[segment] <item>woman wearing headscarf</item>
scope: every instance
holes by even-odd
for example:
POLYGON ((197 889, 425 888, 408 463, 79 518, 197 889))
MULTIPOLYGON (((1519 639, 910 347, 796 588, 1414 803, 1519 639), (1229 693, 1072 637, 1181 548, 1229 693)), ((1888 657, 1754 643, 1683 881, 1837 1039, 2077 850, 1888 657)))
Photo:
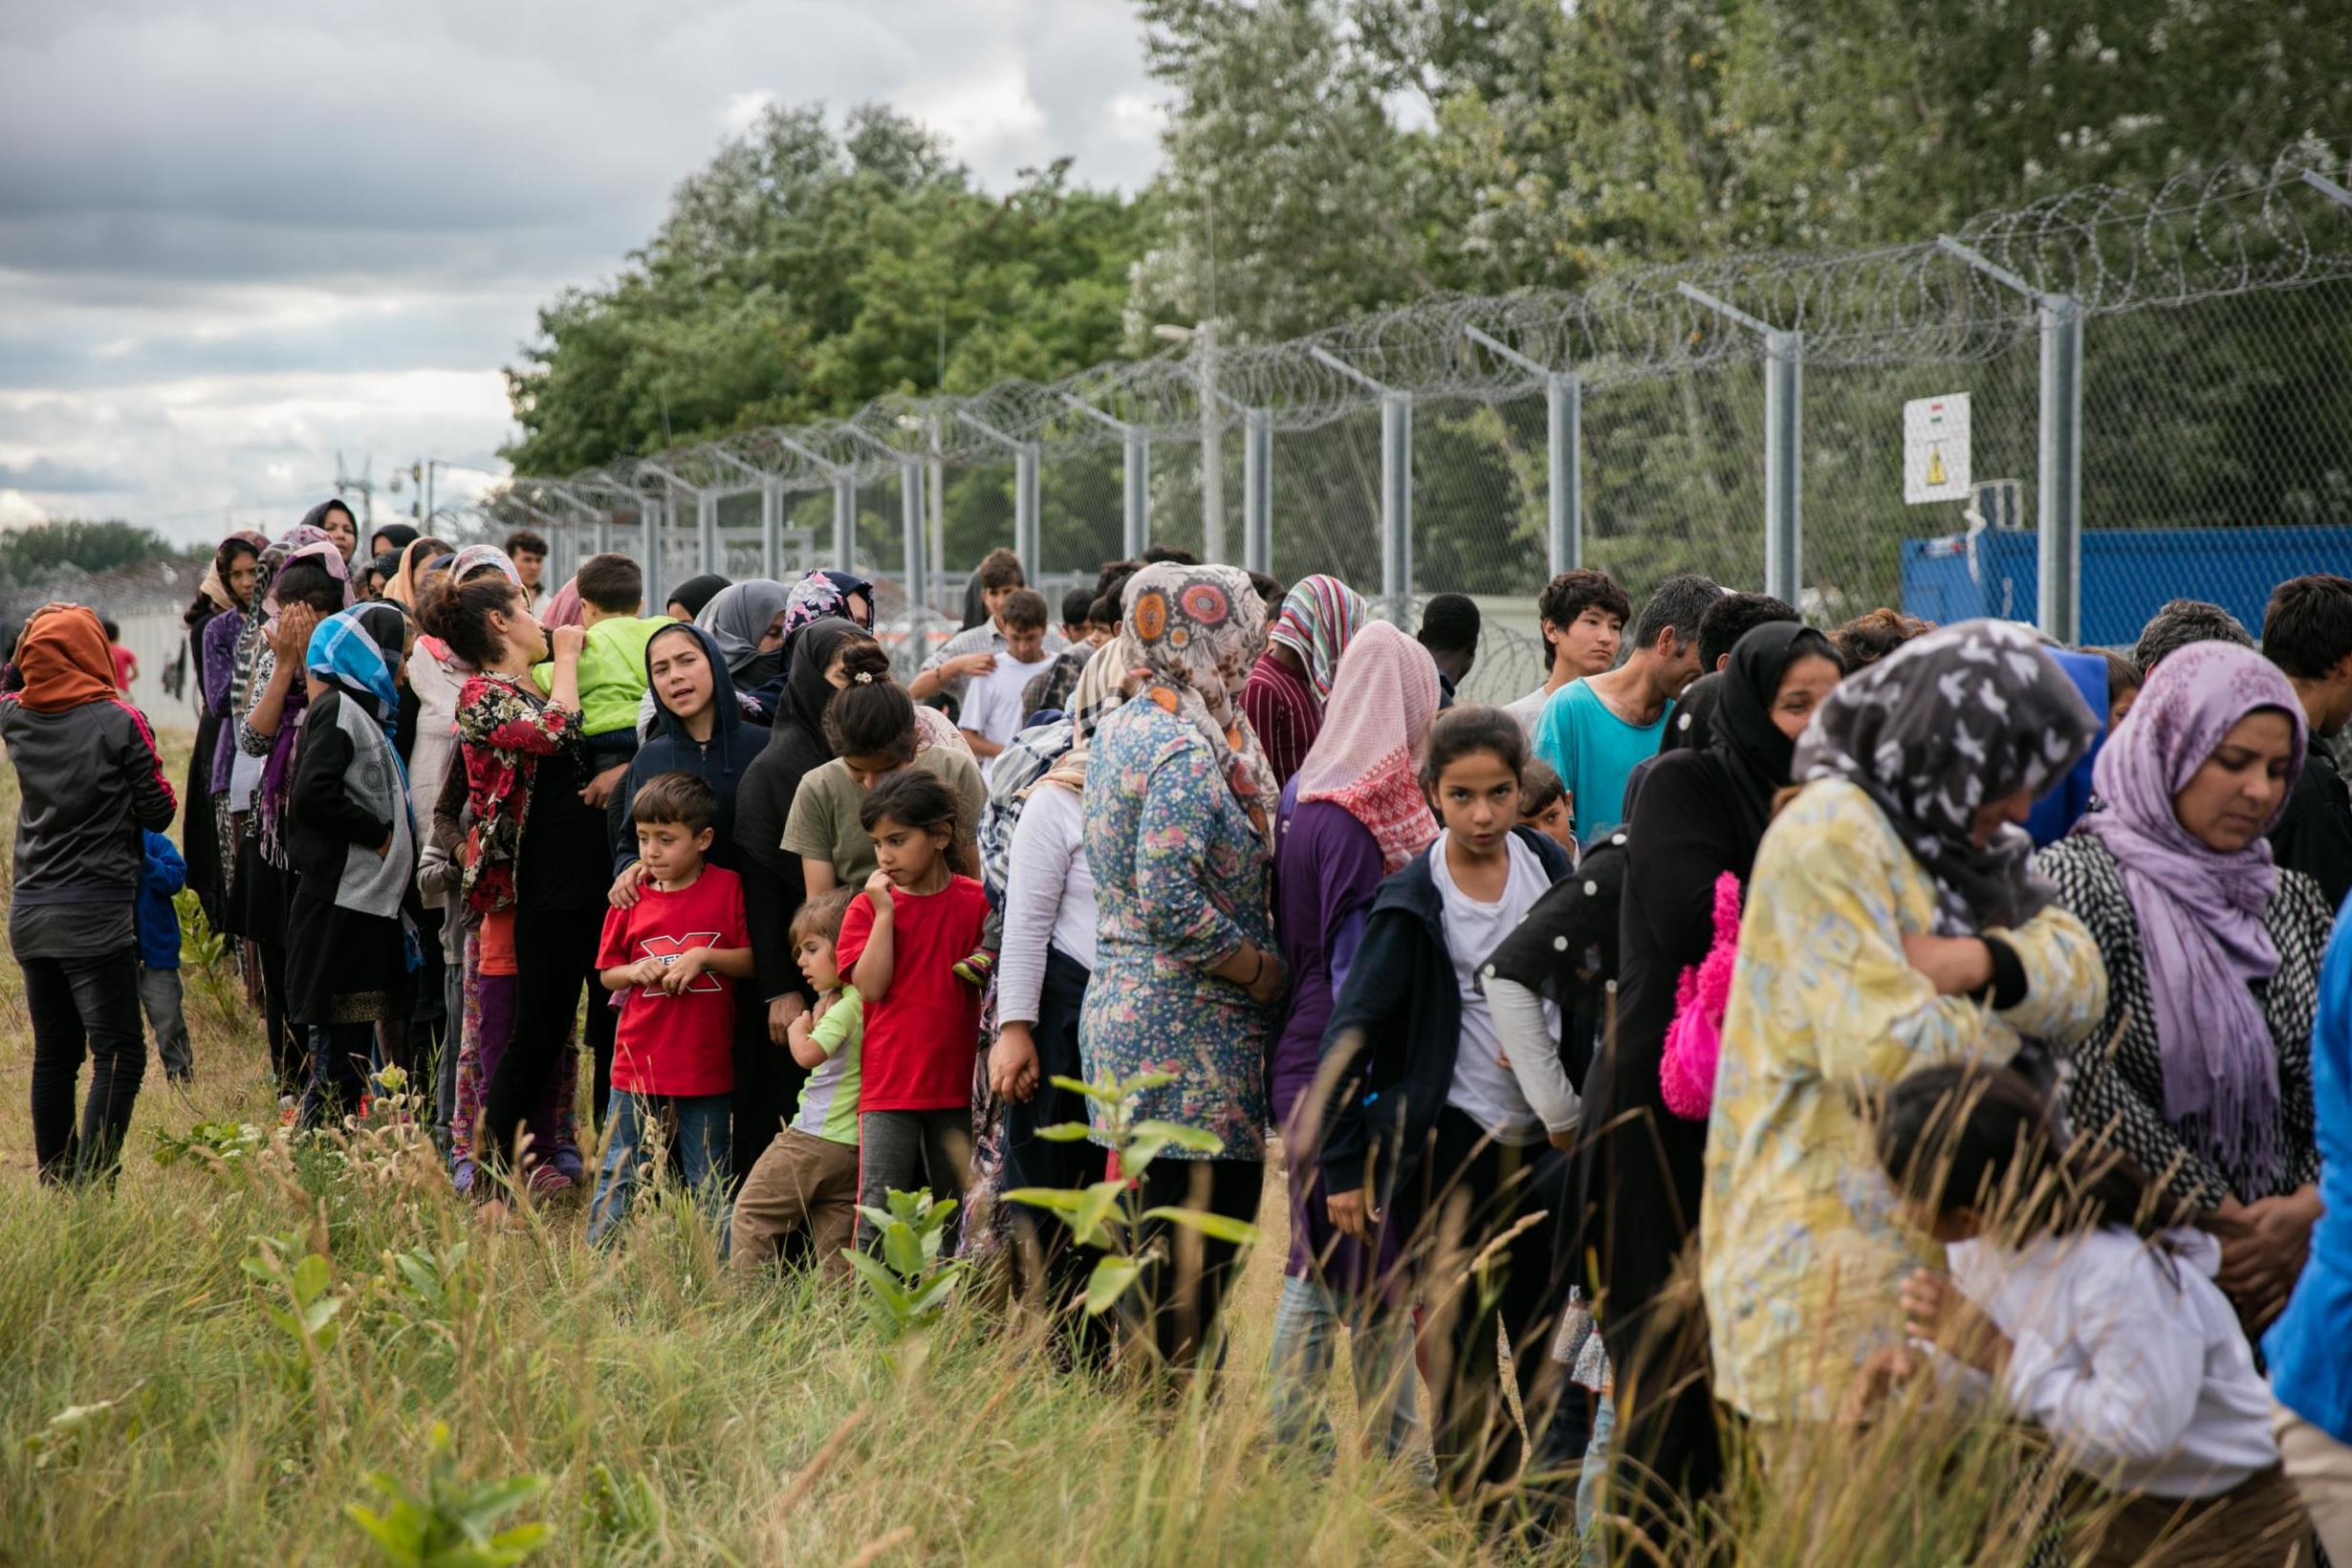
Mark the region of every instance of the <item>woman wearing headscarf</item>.
POLYGON ((2218 1210, 2240 1221, 2246 1233, 2224 1239, 2221 1283, 2249 1321, 2262 1321, 2295 1285, 2319 1211, 2310 1042, 2331 913, 2316 882, 2275 865, 2268 838, 2305 758, 2305 718, 2290 682, 2255 651, 2210 641, 2167 656, 2099 756, 2094 784, 2098 806, 2036 862, 2095 938, 2108 972, 2108 1010, 2070 1090, 2070 1118, 2080 1135, 2118 1150, 2162 1184, 2167 1207, 2218 1210))
POLYGON ((356 517, 344 501, 338 496, 319 503, 303 515, 301 526, 317 530, 321 535, 332 542, 344 562, 346 580, 355 562, 359 559, 361 541, 356 517))
POLYGON ((1799 739, 1790 772, 1801 788, 1766 828, 1750 878, 1708 1123, 1701 1222, 1702 1281, 1717 1398, 1770 1433, 1835 1418, 1860 1367, 1875 1352, 1904 1343, 1895 1287, 1913 1269, 1940 1261, 1934 1243, 1905 1227, 1862 1124, 1864 1101, 1917 1065, 1969 1060, 2006 1064, 2032 1039, 2062 1051, 2092 1033, 2106 1007, 2106 977, 2089 932, 2029 870, 2030 841, 2019 826, 2035 799, 2069 769, 2099 728, 2077 689, 2024 629, 1978 620, 1929 633, 1839 686, 1799 739))
MULTIPOLYGON (((1286 982, 1273 926, 1269 881, 1277 787, 1238 699, 1265 642, 1264 607, 1245 572, 1162 562, 1141 572, 1127 584, 1123 642, 1137 661, 1139 691, 1100 723, 1089 753, 1084 793, 1086 857, 1094 878, 1100 918, 1079 1035, 1086 1080, 1165 1071, 1174 1080, 1132 1097, 1134 1115, 1187 1126, 1220 1141, 1215 1154, 1168 1145, 1141 1177, 1144 1206, 1190 1206, 1240 1222, 1254 1217, 1262 1188, 1265 1135, 1271 1118, 1264 1067, 1286 982)), ((1211 1348, 1237 1249, 1209 1237, 1178 1249, 1166 1224, 1151 1221, 1143 1239, 1162 1249, 1126 1300, 1149 1318, 1137 1330, 1168 1365, 1187 1369, 1211 1348)), ((1088 1104, 1096 1143, 1108 1143, 1102 1106, 1088 1104)))
POLYGON ((564 626, 579 626, 584 624, 583 604, 576 574, 555 590, 540 616, 543 625, 551 630, 564 626))
POLYGON ((269 542, 257 533, 240 531, 224 537, 185 616, 198 695, 199 723, 184 793, 183 841, 188 886, 196 892, 209 926, 215 932, 227 931, 227 880, 223 850, 222 792, 226 789, 228 758, 219 743, 229 706, 235 647, 248 601, 254 593, 260 555, 269 542))
MULTIPOLYGON (((691 622, 671 622, 654 633, 644 647, 648 690, 657 702, 660 729, 636 752, 608 810, 616 876, 610 902, 621 908, 634 904, 639 877, 637 842, 629 807, 640 789, 664 773, 684 772, 706 781, 714 795, 713 840, 706 856, 709 863, 738 872, 744 860, 736 836, 738 809, 750 770, 769 743, 770 736, 745 721, 723 659, 711 636, 691 622)), ((767 1036, 765 1006, 745 998, 739 1003, 733 1046, 737 1111, 767 1113, 767 1078, 780 1074, 796 1093, 798 1077, 788 1053, 777 1052, 767 1036)), ((760 1139, 751 1159, 773 1139, 777 1122, 742 1116, 745 1133, 760 1139)), ((609 1086, 611 1043, 599 1039, 599 1084, 609 1086)), ((783 922, 791 921, 797 905, 779 911, 783 922)))
POLYGON ((782 623, 783 649, 788 660, 794 635, 802 627, 821 619, 838 618, 870 631, 875 621, 874 585, 849 573, 817 569, 810 571, 791 588, 782 623))
MULTIPOLYGON (((424 1021, 410 1032, 413 1059, 432 1062, 436 1134, 446 1147, 455 1104, 459 1027, 464 1012, 464 958, 468 921, 459 889, 460 814, 465 800, 465 771, 451 768, 456 747, 455 717, 464 682, 473 671, 442 638, 426 633, 416 638, 407 664, 403 695, 414 701, 413 741, 406 756, 420 845, 417 882, 420 899, 419 935, 426 955, 417 980, 423 1004, 414 1017, 424 1021), (455 799, 446 794, 454 774, 455 799)), ((445 572, 455 584, 496 574, 520 586, 519 570, 500 548, 480 544, 450 555, 440 540, 414 540, 393 596, 416 611, 445 572)))
POLYGON ((1365 600, 1337 577, 1318 574, 1303 578, 1288 592, 1268 631, 1268 645, 1250 674, 1239 701, 1263 747, 1277 787, 1288 782, 1300 767, 1321 727, 1337 668, 1352 638, 1372 618, 1365 600))
POLYGON ((421 535, 417 527, 404 523, 389 523, 374 527, 369 537, 369 555, 379 556, 388 553, 397 555, 421 535))
POLYGON ((296 764, 308 692, 303 662, 316 622, 351 605, 345 556, 332 538, 324 535, 291 547, 262 598, 266 622, 236 730, 237 749, 257 765, 247 827, 240 840, 235 873, 240 933, 255 947, 263 980, 265 1034, 281 1099, 292 1100, 307 1088, 304 1035, 288 1015, 287 943, 294 888, 284 837, 285 810, 296 764))
MULTIPOLYGON (((1083 794, 1094 735, 1122 700, 1128 654, 1107 645, 1090 660, 1073 695, 1067 748, 1015 803, 1002 882, 1002 932, 994 996, 996 1034, 988 1063, 990 1100, 1002 1107, 1000 1149, 1002 1187, 1082 1187, 1103 1178, 1103 1152, 1093 1144, 1058 1142, 1039 1136, 1040 1128, 1084 1120, 1084 1099, 1052 1080, 1082 1077, 1078 1024, 1096 957, 1097 894, 1085 855, 1083 794)), ((1083 1288, 1084 1258, 1051 1215, 1015 1204, 1005 1215, 1020 1244, 1025 1289, 1042 1284, 1056 1314, 1083 1288)))
POLYGON ((664 610, 672 620, 694 621, 711 599, 730 584, 730 579, 723 575, 712 573, 690 577, 670 591, 664 610))
POLYGON ((19 782, 9 938, 23 978, 25 1005, 33 1038, 31 1101, 37 1176, 47 1185, 112 1177, 143 1074, 146 1046, 142 1019, 135 908, 144 860, 142 832, 166 829, 177 806, 144 717, 117 692, 107 640, 97 613, 77 605, 46 605, 30 618, 13 654, 21 686, 0 698, 0 738, 19 782), (75 1093, 85 1050, 92 1059, 90 1089, 76 1133, 75 1093))
POLYGON ((410 625, 397 606, 375 602, 320 621, 308 642, 304 667, 318 688, 302 716, 303 732, 287 806, 286 844, 295 878, 287 955, 288 1020, 308 1033, 312 1067, 300 1122, 309 1127, 359 1109, 379 1023, 404 1023, 412 1001, 411 962, 403 905, 416 864, 416 844, 404 770, 392 742, 410 625))
POLYGON ((783 667, 784 619, 792 591, 773 579, 753 578, 723 588, 707 605, 695 621, 716 642, 741 695, 748 697, 780 679, 783 667))
POLYGON ((1410 1316, 1383 1311, 1379 1280, 1393 1274, 1394 1246, 1385 1270, 1370 1271, 1361 1245, 1331 1227, 1313 1153, 1317 1109, 1300 1105, 1317 1076, 1324 1034, 1381 883, 1434 840, 1439 827, 1418 780, 1416 758, 1441 700, 1439 674, 1427 650, 1393 626, 1379 621, 1364 626, 1340 660, 1331 686, 1330 718, 1281 795, 1277 823, 1275 914, 1293 998, 1271 1058, 1272 1101, 1291 1167, 1291 1249, 1272 1342, 1276 1436, 1284 1444, 1330 1441, 1320 1398, 1342 1318, 1363 1331, 1352 1359, 1361 1422, 1372 1431, 1376 1410, 1390 1456, 1409 1448, 1418 1426, 1413 1380, 1401 1359, 1410 1346, 1410 1316))
POLYGON ((738 1056, 735 1092, 737 1173, 744 1176, 793 1109, 794 1064, 786 1047, 790 1020, 815 1001, 795 962, 789 926, 807 896, 800 859, 781 847, 785 827, 802 778, 834 758, 823 718, 841 683, 841 657, 849 647, 872 640, 847 621, 825 620, 811 623, 795 637, 779 704, 765 745, 746 768, 737 791, 733 833, 755 963, 754 993, 766 1011, 764 1034, 771 1049, 738 1056))
POLYGON ((459 889, 468 917, 459 1071, 450 1148, 459 1187, 499 1201, 477 1178, 505 1165, 526 1126, 533 1137, 527 1179, 535 1191, 560 1191, 578 1182, 584 1169, 570 1129, 582 984, 601 930, 610 869, 605 817, 580 797, 588 780, 578 705, 577 665, 585 636, 576 627, 547 633, 530 610, 528 591, 503 573, 477 572, 461 581, 435 582, 423 606, 425 622, 471 670, 460 690, 455 769, 465 780, 467 825, 459 889), (543 695, 530 677, 532 665, 553 658, 551 691, 543 695))
POLYGON ((1663 752, 1649 769, 1622 831, 1627 868, 1620 906, 1619 986, 1613 1040, 1604 1040, 1585 1085, 1587 1245, 1597 1260, 1602 1329, 1612 1360, 1618 1413, 1614 1446, 1635 1462, 1615 1471, 1634 1492, 1612 1499, 1610 1510, 1660 1532, 1666 1512, 1653 1507, 1664 1496, 1693 1499, 1711 1492, 1721 1475, 1702 1323, 1688 1302, 1660 1299, 1700 1212, 1707 1138, 1704 1110, 1686 1103, 1670 1110, 1662 1091, 1662 1064, 1683 974, 1706 960, 1718 936, 1717 903, 1736 910, 1779 792, 1791 786, 1797 739, 1840 678, 1843 665, 1826 636, 1797 621, 1757 625, 1742 636, 1698 709, 1678 703, 1676 717, 1693 720, 1673 738, 1698 741, 1663 752), (1718 900, 1726 877, 1731 897, 1718 900))

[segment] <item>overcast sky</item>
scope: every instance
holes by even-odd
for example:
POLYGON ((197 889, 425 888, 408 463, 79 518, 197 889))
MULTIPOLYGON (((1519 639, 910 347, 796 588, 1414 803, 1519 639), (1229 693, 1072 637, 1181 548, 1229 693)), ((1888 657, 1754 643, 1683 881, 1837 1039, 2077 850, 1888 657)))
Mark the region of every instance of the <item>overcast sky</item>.
MULTIPOLYGON (((377 478, 421 455, 490 466, 511 429, 499 369, 533 330, 534 309, 564 286, 607 278, 660 222, 670 189, 767 102, 885 100, 939 130, 987 188, 1066 153, 1081 182, 1134 189, 1156 166, 1159 113, 1128 0, 671 0, 660 5, 542 0, 240 0, 232 6, 153 0, 7 0, 0 4, 0 525, 56 515, 124 516, 191 540, 257 522, 285 525, 326 490, 338 448, 353 467, 373 453, 377 478)), ((378 517, 407 505, 379 493, 378 517)))

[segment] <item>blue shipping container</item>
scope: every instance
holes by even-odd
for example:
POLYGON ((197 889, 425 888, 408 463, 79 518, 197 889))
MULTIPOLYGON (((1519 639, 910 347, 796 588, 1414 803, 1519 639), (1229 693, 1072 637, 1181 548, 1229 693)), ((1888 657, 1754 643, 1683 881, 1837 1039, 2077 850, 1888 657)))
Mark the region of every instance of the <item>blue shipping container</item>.
MULTIPOLYGON (((2269 594, 2280 580, 2316 572, 2352 577, 2352 525, 2209 529, 2085 531, 2081 537, 2083 581, 2080 607, 2081 640, 2086 645, 2129 647, 2153 613, 2170 599, 2187 598, 2219 603, 2257 636, 2269 594)), ((2034 621, 2038 612, 2037 536, 2033 532, 1985 532, 1971 542, 1965 534, 1902 543, 1902 608, 1907 614, 1943 624, 1982 616, 2034 621)))

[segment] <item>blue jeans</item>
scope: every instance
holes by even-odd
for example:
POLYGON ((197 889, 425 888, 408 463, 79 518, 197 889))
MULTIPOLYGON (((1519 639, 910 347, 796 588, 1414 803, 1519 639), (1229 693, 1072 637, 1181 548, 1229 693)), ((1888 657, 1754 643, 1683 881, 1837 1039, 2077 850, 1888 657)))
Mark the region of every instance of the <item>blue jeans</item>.
MULTIPOLYGON (((1322 1388, 1331 1376, 1342 1316, 1334 1295, 1317 1281, 1287 1274, 1282 1286, 1273 1338, 1274 1412, 1277 1441, 1289 1446, 1306 1442, 1328 1453, 1335 1440, 1323 1406, 1322 1388)), ((1354 1334, 1351 1358, 1361 1426, 1368 1437, 1375 1427, 1374 1412, 1385 1407, 1384 1451, 1392 1457, 1412 1448, 1419 1428, 1412 1350, 1413 1327, 1409 1312, 1382 1309, 1354 1334)))
POLYGON ((1593 1525, 1602 1500, 1615 1421, 1614 1393, 1612 1389, 1597 1393, 1591 1435, 1583 1457, 1578 1482, 1576 1505, 1579 1536, 1589 1545, 1593 1537, 1593 1525))
MULTIPOLYGON (((723 1206, 726 1186, 731 1175, 731 1096, 725 1094, 707 1096, 664 1096, 616 1090, 612 1098, 609 1137, 592 1202, 588 1240, 598 1245, 628 1212, 635 1187, 656 1158, 678 1161, 686 1187, 713 1206, 723 1206)), ((725 1217, 716 1217, 722 1238, 727 1234, 725 1217)))

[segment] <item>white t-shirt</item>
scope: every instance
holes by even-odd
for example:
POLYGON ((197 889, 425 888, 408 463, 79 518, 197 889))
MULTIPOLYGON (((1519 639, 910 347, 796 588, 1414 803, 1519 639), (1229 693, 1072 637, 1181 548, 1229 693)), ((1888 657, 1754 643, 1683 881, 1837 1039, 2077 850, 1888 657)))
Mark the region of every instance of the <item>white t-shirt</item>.
MULTIPOLYGON (((1527 1144, 1544 1141, 1547 1128, 1521 1089, 1512 1067, 1504 1065, 1502 1041, 1477 976, 1485 962, 1550 885, 1541 861, 1514 834, 1507 838, 1510 869, 1502 898, 1492 904, 1472 900, 1456 885, 1447 863, 1448 834, 1443 832, 1429 853, 1431 875, 1442 900, 1447 942, 1461 1001, 1461 1036, 1446 1102, 1470 1116, 1501 1143, 1527 1144)), ((1557 1039, 1557 1012, 1546 1003, 1549 1032, 1557 1039)))
POLYGON ((999 651, 994 669, 987 675, 973 677, 967 683, 957 722, 960 728, 979 734, 1001 749, 1018 733, 1026 717, 1022 700, 1026 686, 1047 667, 1051 657, 1044 654, 1034 663, 1023 664, 999 651))
POLYGON ((1006 1022, 1036 1022, 1049 946, 1091 971, 1096 958, 1097 898, 1083 846, 1085 807, 1078 793, 1055 783, 1034 787, 1023 807, 1012 839, 998 969, 999 1017, 1006 1022))
POLYGON ((1551 693, 1545 686, 1539 686, 1534 690, 1504 706, 1504 710, 1518 721, 1523 730, 1532 737, 1536 723, 1551 693))

